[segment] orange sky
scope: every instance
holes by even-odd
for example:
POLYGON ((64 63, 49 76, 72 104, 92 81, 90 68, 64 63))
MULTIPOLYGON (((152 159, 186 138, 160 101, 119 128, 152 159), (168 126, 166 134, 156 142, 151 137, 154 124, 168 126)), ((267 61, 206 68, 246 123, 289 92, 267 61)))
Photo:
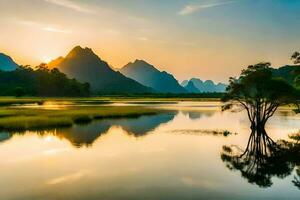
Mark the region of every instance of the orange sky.
POLYGON ((262 61, 269 61, 278 66, 290 63, 289 58, 292 52, 300 49, 300 41, 295 39, 300 35, 299 22, 293 24, 293 20, 300 17, 299 11, 300 3, 288 4, 281 0, 275 0, 273 5, 262 0, 238 0, 234 1, 222 0, 209 0, 147 1, 129 0, 117 1, 92 0, 88 1, 70 0, 15 0, 10 1, 0 0, 0 24, 2 28, 0 34, 0 51, 9 55, 19 64, 26 64, 35 65, 67 54, 74 46, 79 45, 92 48, 100 57, 114 67, 119 68, 136 59, 143 59, 163 70, 170 72, 179 80, 195 77, 220 81, 227 81, 229 76, 235 76, 247 65, 262 61), (253 9, 257 10, 253 16, 253 9))

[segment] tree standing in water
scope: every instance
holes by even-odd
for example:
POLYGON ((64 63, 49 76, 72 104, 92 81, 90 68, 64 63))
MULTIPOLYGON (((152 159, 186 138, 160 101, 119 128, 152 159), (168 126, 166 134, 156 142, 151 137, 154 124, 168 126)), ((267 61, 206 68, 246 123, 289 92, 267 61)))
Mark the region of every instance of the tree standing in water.
POLYGON ((248 117, 251 123, 251 129, 257 130, 260 133, 265 133, 265 125, 269 118, 272 117, 279 106, 287 105, 296 104, 299 97, 298 91, 291 85, 281 78, 274 78, 272 75, 271 67, 270 69, 271 64, 267 62, 265 62, 252 65, 248 66, 248 68, 243 70, 239 78, 230 78, 229 85, 226 90, 226 93, 222 99, 224 103, 223 110, 235 108, 246 109, 248 117))
MULTIPOLYGON (((243 70, 239 78, 230 78, 230 83, 227 89, 227 92, 222 99, 224 103, 223 110, 231 109, 246 110, 251 124, 251 133, 245 151, 234 146, 224 146, 221 156, 227 167, 232 170, 239 170, 244 178, 246 178, 250 183, 254 183, 261 187, 269 187, 273 184, 271 180, 272 176, 285 177, 291 173, 295 166, 299 166, 299 145, 282 141, 281 143, 275 142, 269 137, 265 130, 265 125, 270 117, 272 117, 279 106, 296 104, 299 112, 300 109, 298 100, 300 99, 299 91, 296 83, 289 83, 282 78, 274 77, 272 71, 270 63, 257 63, 259 64, 249 66, 247 69, 243 70)), ((294 185, 300 188, 300 179, 296 176, 293 181, 294 185)), ((296 54, 292 57, 295 63, 300 62, 300 54, 296 54)))

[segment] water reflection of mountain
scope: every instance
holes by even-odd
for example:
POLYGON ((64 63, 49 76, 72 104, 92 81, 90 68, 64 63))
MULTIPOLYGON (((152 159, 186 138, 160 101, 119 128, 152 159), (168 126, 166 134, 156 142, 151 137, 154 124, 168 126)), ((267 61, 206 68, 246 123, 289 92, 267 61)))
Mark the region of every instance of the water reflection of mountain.
POLYGON ((194 120, 199 119, 203 117, 211 117, 217 112, 213 110, 208 110, 206 111, 202 110, 200 111, 185 111, 181 112, 185 115, 188 115, 191 120, 194 120))
POLYGON ((245 151, 242 152, 240 148, 236 146, 224 146, 221 155, 221 159, 225 162, 228 169, 241 172, 241 176, 246 179, 249 183, 257 185, 260 187, 265 188, 272 186, 272 177, 285 178, 292 174, 295 169, 295 174, 292 182, 296 187, 300 189, 300 145, 299 141, 300 135, 292 136, 290 141, 282 140, 275 142, 264 133, 257 131, 252 131, 245 151))
POLYGON ((172 120, 175 116, 177 112, 172 112, 170 113, 163 113, 155 115, 146 115, 135 118, 106 119, 95 121, 87 125, 81 126, 75 126, 70 128, 64 129, 60 129, 56 130, 55 135, 61 138, 64 138, 70 141, 74 146, 79 147, 84 146, 88 146, 92 145, 94 141, 100 137, 101 135, 106 134, 109 129, 113 126, 119 126, 127 132, 127 134, 132 135, 136 137, 144 136, 152 131, 160 125, 168 122, 172 120))
MULTIPOLYGON (((142 115, 138 117, 132 118, 112 118, 97 120, 89 124, 83 125, 76 125, 72 127, 68 128, 61 128, 53 130, 47 131, 41 131, 35 132, 40 135, 44 135, 49 134, 54 135, 62 139, 66 139, 71 142, 74 146, 78 147, 87 146, 91 146, 97 138, 98 138, 102 135, 107 133, 109 129, 113 126, 119 126, 126 131, 127 134, 132 135, 136 137, 144 136, 152 131, 160 125, 168 122, 174 119, 177 113, 178 112, 165 112, 160 114, 152 115, 142 115)), ((7 134, 0 135, 0 142, 11 138, 13 134, 19 134, 21 135, 25 133, 11 133, 7 134)))
POLYGON ((175 112, 171 113, 167 113, 151 116, 142 116, 137 119, 121 119, 113 121, 109 120, 106 121, 112 125, 116 125, 120 126, 125 130, 129 133, 127 134, 133 135, 136 137, 143 136, 154 130, 154 129, 160 125, 168 122, 174 119, 174 118, 176 114, 175 112))
POLYGON ((0 132, 0 143, 4 142, 10 139, 12 136, 10 133, 4 132, 0 132))

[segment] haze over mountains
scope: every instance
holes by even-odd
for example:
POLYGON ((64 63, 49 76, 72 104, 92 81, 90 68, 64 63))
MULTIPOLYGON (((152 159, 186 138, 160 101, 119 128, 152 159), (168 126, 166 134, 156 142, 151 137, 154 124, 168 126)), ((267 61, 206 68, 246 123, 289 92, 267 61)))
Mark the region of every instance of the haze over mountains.
POLYGON ((196 87, 192 81, 188 81, 186 85, 183 87, 190 93, 200 93, 200 90, 196 87))
POLYGON ((222 83, 218 83, 218 84, 216 84, 212 81, 210 80, 203 81, 197 78, 193 78, 189 80, 185 80, 180 84, 185 87, 185 88, 191 92, 190 90, 193 90, 194 91, 193 93, 212 93, 212 92, 225 92, 227 85, 222 83), (195 87, 195 88, 192 88, 192 87, 195 87), (200 92, 197 92, 197 90, 200 92), (197 90, 194 89, 196 88, 197 90))
POLYGON ((122 68, 121 67, 120 72, 126 76, 135 80, 144 85, 152 88, 158 92, 165 93, 185 93, 187 92, 178 82, 174 77, 174 76, 164 71, 161 72, 152 65, 142 60, 135 60, 133 63, 131 62, 126 65, 122 68))
POLYGON ((47 64, 51 68, 57 68, 71 78, 74 78, 82 82, 86 82, 90 83, 91 90, 96 93, 149 93, 153 92, 153 89, 147 87, 131 79, 126 77, 119 72, 114 71, 109 67, 108 63, 102 60, 89 48, 84 48, 77 46, 68 53, 66 57, 60 57, 54 60, 47 64))
POLYGON ((19 65, 15 63, 12 58, 5 54, 1 53, 0 54, 0 70, 5 71, 11 71, 15 70, 18 66, 19 65))
MULTIPOLYGON (((114 94, 143 93, 173 93, 177 94, 186 93, 211 93, 216 92, 220 93, 225 92, 227 85, 222 83, 217 84, 210 80, 203 81, 197 78, 186 80, 179 84, 175 77, 167 72, 158 70, 156 67, 143 60, 135 60, 134 62, 130 62, 118 71, 114 69, 106 62, 102 60, 89 48, 83 48, 79 46, 75 46, 65 57, 60 57, 47 64, 50 69, 57 68, 64 73, 70 78, 74 78, 82 83, 89 82, 93 94, 103 94, 107 93, 114 94)), ((292 65, 287 65, 277 69, 271 68, 274 77, 280 77, 292 84, 295 78, 298 73, 296 71, 300 70, 300 66, 292 65)), ((18 78, 14 72, 14 70, 18 68, 18 64, 15 63, 12 58, 0 52, 0 72, 5 73, 13 73, 15 74, 2 74, 6 77, 11 76, 11 80, 15 80, 18 78)), ((2 80, 3 84, 8 84, 8 80, 2 80)), ((12 82, 16 87, 19 86, 16 82, 12 82)), ((7 86, 2 86, 5 88, 12 88, 7 86)))

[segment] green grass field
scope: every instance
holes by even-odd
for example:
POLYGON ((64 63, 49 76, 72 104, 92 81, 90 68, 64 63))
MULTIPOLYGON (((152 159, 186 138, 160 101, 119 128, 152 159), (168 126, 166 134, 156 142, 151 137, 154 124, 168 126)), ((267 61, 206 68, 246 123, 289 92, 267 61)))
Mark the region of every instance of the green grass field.
MULTIPOLYGON (((61 127, 68 127, 77 124, 88 123, 94 120, 104 118, 110 118, 133 117, 150 114, 155 114, 166 111, 159 109, 151 108, 143 106, 115 106, 111 105, 99 106, 103 103, 124 102, 137 103, 135 104, 144 103, 154 104, 157 103, 165 103, 183 101, 219 101, 220 99, 216 98, 174 97, 162 98, 164 97, 139 97, 133 96, 129 97, 119 96, 106 96, 102 97, 78 98, 46 98, 24 97, 20 98, 10 97, 0 97, 0 131, 17 131, 34 130, 61 127), (15 105, 25 105, 23 104, 42 105, 41 107, 19 107, 15 105), (43 105, 50 102, 54 103, 54 109, 50 107, 44 109, 43 105), (55 104, 63 106, 55 108, 55 104), (69 106, 64 107, 65 102, 69 106), (90 105, 88 106, 79 106, 81 105, 90 105)), ((293 107, 284 106, 283 109, 293 109, 293 107)))
POLYGON ((33 103, 42 104, 46 101, 68 101, 78 103, 103 103, 114 102, 131 101, 129 102, 148 101, 154 102, 157 101, 218 101, 221 99, 217 97, 213 97, 181 96, 159 96, 161 95, 152 96, 146 95, 148 96, 120 96, 116 95, 114 96, 110 96, 92 97, 78 98, 56 97, 18 97, 20 98, 12 97, 0 97, 0 106, 5 106, 15 104, 26 104, 33 103))
POLYGON ((111 106, 99 107, 72 107, 65 109, 52 110, 38 109, 20 108, 16 108, 4 106, 5 107, 0 107, 0 130, 5 131, 15 131, 34 130, 46 128, 50 128, 71 126, 74 124, 88 123, 89 122, 96 119, 107 118, 136 117, 142 115, 146 115, 155 114, 161 111, 155 109, 139 107, 128 106, 116 107, 111 106))
POLYGON ((71 126, 74 124, 88 123, 93 120, 102 118, 115 117, 134 117, 147 114, 155 114, 163 111, 161 110, 139 106, 84 106, 69 106, 65 108, 52 109, 44 109, 40 107, 35 108, 17 107, 16 106, 25 104, 38 105, 43 105, 46 103, 53 102, 62 105, 66 103, 78 105, 83 104, 96 104, 120 102, 141 103, 149 103, 154 104, 160 102, 164 103, 182 101, 218 101, 218 98, 201 98, 193 96, 189 96, 181 97, 172 95, 164 96, 166 95, 161 96, 157 95, 153 96, 116 96, 89 97, 87 98, 59 98, 51 97, 47 98, 35 97, 23 97, 19 98, 13 97, 0 97, 0 130, 11 131, 32 130, 48 128, 71 126))

